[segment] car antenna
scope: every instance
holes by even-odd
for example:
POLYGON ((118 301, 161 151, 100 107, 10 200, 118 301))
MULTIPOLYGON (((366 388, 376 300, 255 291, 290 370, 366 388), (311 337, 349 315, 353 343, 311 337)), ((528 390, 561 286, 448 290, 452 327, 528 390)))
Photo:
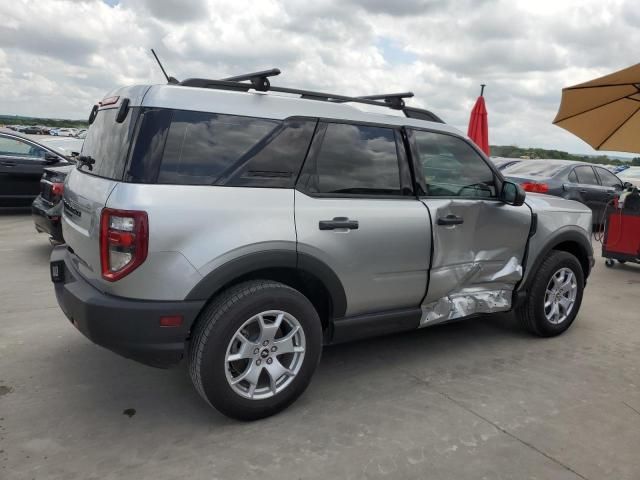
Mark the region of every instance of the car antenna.
POLYGON ((166 79, 168 84, 179 84, 179 82, 176 78, 169 76, 168 75, 165 70, 162 64, 153 48, 152 47, 151 51, 163 73, 166 79))

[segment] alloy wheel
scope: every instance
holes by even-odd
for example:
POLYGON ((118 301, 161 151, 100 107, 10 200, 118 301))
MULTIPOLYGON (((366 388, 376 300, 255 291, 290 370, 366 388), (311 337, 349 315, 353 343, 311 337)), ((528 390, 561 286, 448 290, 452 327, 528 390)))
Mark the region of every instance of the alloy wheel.
POLYGON ((569 268, 563 267, 554 273, 551 277, 546 288, 544 299, 544 311, 546 319, 551 323, 557 325, 565 321, 569 316, 574 307, 577 295, 577 289, 578 285, 576 277, 573 271, 569 268))
POLYGON ((300 371, 305 355, 305 337, 303 329, 297 319, 287 312, 276 310, 271 310, 257 314, 250 318, 236 331, 227 348, 225 359, 225 369, 227 381, 233 390, 243 397, 254 400, 260 400, 270 398, 287 388, 300 371))

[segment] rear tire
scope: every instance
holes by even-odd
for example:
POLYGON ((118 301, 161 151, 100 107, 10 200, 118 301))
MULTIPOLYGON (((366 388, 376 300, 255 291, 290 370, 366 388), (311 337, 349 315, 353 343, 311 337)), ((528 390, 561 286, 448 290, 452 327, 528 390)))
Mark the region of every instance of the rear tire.
POLYGON ((584 280, 584 274, 580 263, 575 256, 567 252, 553 250, 545 259, 535 274, 525 302, 521 307, 517 309, 516 314, 524 328, 536 335, 544 337, 556 336, 564 332, 570 327, 578 313, 583 298, 584 280))
POLYGON ((214 298, 198 317, 189 352, 189 370, 194 385, 202 397, 211 405, 225 415, 240 420, 254 420, 270 416, 284 409, 296 400, 307 387, 320 359, 322 344, 322 330, 320 318, 310 301, 298 291, 281 283, 267 280, 255 280, 241 283, 231 287, 214 298))

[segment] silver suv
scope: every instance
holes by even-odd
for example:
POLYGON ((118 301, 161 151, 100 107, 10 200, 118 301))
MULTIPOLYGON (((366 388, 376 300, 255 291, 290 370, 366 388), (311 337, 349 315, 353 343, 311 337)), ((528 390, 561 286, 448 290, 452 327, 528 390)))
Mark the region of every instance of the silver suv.
POLYGON ((590 210, 580 203, 538 194, 525 195, 519 186, 507 181, 471 141, 430 112, 405 106, 403 99, 411 94, 351 97, 270 86, 267 77, 272 71, 224 80, 191 79, 178 83, 120 88, 92 108, 89 131, 77 166, 65 181, 63 231, 67 245, 55 248, 51 257, 51 274, 59 304, 73 325, 94 342, 127 357, 155 366, 169 367, 186 357, 193 383, 205 400, 225 414, 240 419, 255 419, 274 414, 292 403, 306 388, 319 361, 323 344, 424 327, 464 318, 514 310, 526 328, 538 336, 555 336, 568 329, 579 311, 586 279, 593 264, 590 210))

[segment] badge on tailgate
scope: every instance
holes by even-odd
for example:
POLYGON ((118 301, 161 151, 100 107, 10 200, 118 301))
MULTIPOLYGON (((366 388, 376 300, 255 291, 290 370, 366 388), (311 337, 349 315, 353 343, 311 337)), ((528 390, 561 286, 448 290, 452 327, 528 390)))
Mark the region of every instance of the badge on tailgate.
POLYGON ((63 205, 65 212, 71 215, 73 215, 77 217, 81 217, 82 214, 80 210, 73 205, 72 206, 71 202, 66 199, 63 199, 63 205))

